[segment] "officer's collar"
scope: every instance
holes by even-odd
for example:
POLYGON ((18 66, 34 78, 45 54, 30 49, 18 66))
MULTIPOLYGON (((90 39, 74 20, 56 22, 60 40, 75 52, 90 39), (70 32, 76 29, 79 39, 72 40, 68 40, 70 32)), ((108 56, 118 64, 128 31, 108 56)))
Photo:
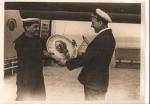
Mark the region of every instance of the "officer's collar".
POLYGON ((106 28, 105 28, 101 30, 97 33, 94 35, 98 36, 97 35, 102 33, 103 31, 111 29, 108 27, 106 28))

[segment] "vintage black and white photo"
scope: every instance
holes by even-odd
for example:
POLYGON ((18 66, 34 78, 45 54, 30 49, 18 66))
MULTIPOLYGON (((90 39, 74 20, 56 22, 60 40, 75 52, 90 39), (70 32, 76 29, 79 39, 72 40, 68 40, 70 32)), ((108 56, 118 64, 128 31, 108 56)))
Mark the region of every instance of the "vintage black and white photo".
POLYGON ((84 102, 93 101, 103 101, 105 102, 126 101, 130 102, 134 101, 143 103, 144 101, 143 93, 144 85, 142 85, 144 78, 143 74, 145 69, 143 61, 144 49, 143 41, 145 41, 145 35, 142 31, 143 15, 143 2, 133 3, 128 3, 94 2, 4 2, 4 59, 3 72, 4 76, 3 83, 3 87, 7 96, 2 97, 4 101, 46 101, 50 102, 55 101, 86 101, 84 102))

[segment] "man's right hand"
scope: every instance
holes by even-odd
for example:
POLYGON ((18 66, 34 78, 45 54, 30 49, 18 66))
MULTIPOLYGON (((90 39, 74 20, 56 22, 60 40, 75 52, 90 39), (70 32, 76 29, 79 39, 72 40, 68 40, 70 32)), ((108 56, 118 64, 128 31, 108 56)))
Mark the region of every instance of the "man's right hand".
POLYGON ((45 50, 43 50, 43 52, 44 56, 51 57, 53 56, 51 55, 56 55, 54 53, 50 53, 45 50))
POLYGON ((60 59, 58 63, 59 65, 64 66, 66 65, 66 60, 60 59))

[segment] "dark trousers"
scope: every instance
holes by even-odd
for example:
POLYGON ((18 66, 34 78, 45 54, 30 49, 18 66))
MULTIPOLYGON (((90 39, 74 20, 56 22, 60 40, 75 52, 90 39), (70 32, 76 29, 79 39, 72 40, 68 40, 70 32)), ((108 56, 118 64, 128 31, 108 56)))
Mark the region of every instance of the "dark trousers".
POLYGON ((37 89, 35 88, 36 89, 30 88, 29 88, 22 86, 17 86, 17 92, 16 101, 42 101, 46 100, 46 96, 45 89, 44 87, 40 88, 39 89, 37 85, 37 89))
MULTIPOLYGON (((26 74, 26 77, 22 77, 25 75, 18 73, 17 74, 17 79, 16 77, 17 83, 17 92, 16 101, 32 101, 30 100, 37 101, 41 101, 46 100, 46 93, 45 89, 44 78, 42 72, 37 73, 37 72, 32 72, 33 73, 34 73, 34 75, 26 74)), ((31 70, 30 72, 31 74, 31 70)))
POLYGON ((92 89, 85 86, 84 87, 85 100, 105 100, 106 91, 104 91, 100 89, 92 89))

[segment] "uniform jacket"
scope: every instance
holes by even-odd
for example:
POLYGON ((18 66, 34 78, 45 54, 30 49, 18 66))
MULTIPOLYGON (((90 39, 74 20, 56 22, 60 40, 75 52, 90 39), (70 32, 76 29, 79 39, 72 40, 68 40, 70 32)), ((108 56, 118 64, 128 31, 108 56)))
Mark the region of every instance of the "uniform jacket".
POLYGON ((93 41, 89 44, 84 55, 80 57, 73 59, 69 59, 71 60, 67 61, 67 67, 71 70, 75 69, 76 68, 81 66, 83 67, 78 78, 81 83, 86 86, 93 89, 101 89, 105 91, 107 91, 109 78, 109 65, 114 51, 115 45, 115 40, 113 36, 112 31, 111 29, 106 29, 96 36, 93 41))
POLYGON ((19 70, 18 68, 17 73, 17 88, 18 86, 17 92, 18 96, 22 96, 27 93, 34 97, 34 95, 38 94, 42 96, 45 96, 45 89, 43 73, 42 70, 43 72, 42 55, 43 57, 42 48, 41 39, 39 38, 29 38, 24 35, 24 32, 21 36, 14 41, 15 43, 15 47, 17 54, 19 70))

